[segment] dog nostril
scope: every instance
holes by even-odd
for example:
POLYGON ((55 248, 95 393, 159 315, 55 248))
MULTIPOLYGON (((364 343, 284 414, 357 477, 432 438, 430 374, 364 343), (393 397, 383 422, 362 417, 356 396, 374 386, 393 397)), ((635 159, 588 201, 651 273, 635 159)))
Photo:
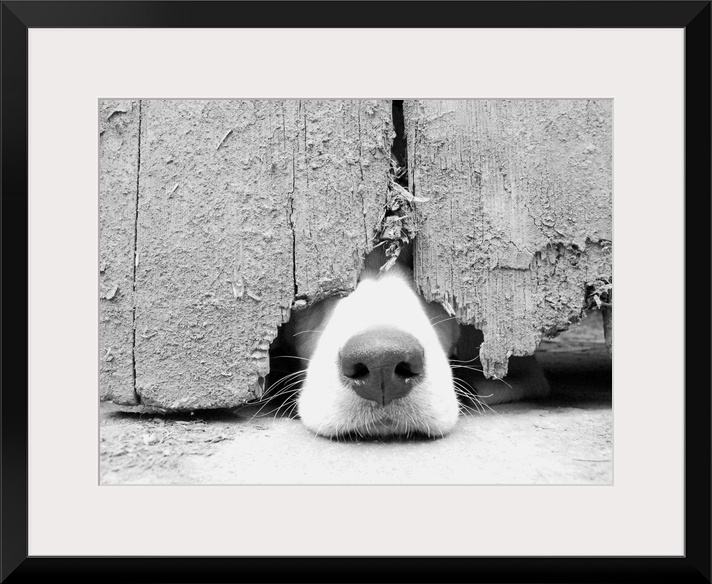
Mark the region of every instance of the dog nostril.
POLYGON ((364 379, 369 375, 369 371, 367 366, 362 363, 357 363, 351 366, 347 365, 343 372, 345 376, 351 379, 356 380, 364 379))
POLYGON ((412 367, 410 363, 400 362, 395 368, 395 374, 403 378, 407 379, 418 376, 421 372, 415 372, 412 367))
POLYGON ((347 384, 361 397, 385 405, 397 398, 406 396, 424 370, 424 351, 417 339, 408 333, 390 328, 375 328, 351 337, 342 348, 339 354, 339 366, 347 384))

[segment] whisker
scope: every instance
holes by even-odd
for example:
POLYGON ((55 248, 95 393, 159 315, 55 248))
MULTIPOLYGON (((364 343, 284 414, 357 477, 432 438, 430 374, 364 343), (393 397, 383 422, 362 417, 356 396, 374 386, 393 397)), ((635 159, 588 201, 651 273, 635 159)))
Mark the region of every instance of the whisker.
POLYGON ((503 379, 494 377, 496 378, 492 378, 496 381, 499 381, 503 383, 508 387, 511 389, 513 389, 511 385, 503 379))
POLYGON ((287 415, 288 411, 293 408, 297 401, 294 394, 288 398, 279 406, 275 412, 274 419, 276 419, 281 409, 285 408, 283 415, 287 415))
MULTIPOLYGON (((264 413, 266 414, 260 415, 261 411, 273 400, 269 400, 262 405, 257 412, 253 414, 249 421, 251 421, 256 418, 261 418, 267 415, 269 413, 267 412, 264 413)), ((289 400, 285 400, 285 403, 280 404, 274 412, 273 419, 277 419, 276 418, 280 410, 285 404, 289 400)))
POLYGON ((457 378, 453 380, 456 385, 457 386, 470 391, 472 393, 476 395, 478 393, 477 392, 473 386, 464 380, 462 379, 457 378))
POLYGON ((464 360, 450 359, 450 362, 453 363, 468 363, 479 360, 479 355, 469 360, 464 360))
POLYGON ((477 400, 473 399, 470 403, 471 405, 460 402, 461 408, 468 412, 473 413, 480 415, 485 415, 486 411, 483 404, 477 400))
POLYGON ((484 408, 480 402, 471 396, 464 396, 462 400, 459 401, 459 406, 469 411, 476 412, 480 414, 484 414, 484 408))
POLYGON ((477 401, 483 408, 483 414, 484 412, 484 408, 488 409, 491 412, 495 415, 500 415, 500 413, 495 410, 490 406, 486 403, 478 399, 477 401))
POLYGON ((430 319, 430 321, 432 326, 436 326, 444 322, 458 318, 455 316, 447 317, 442 319, 437 322, 433 322, 434 319, 440 318, 439 316, 435 316, 430 319))
MULTIPOLYGON (((494 394, 484 395, 479 395, 475 389, 469 384, 462 380, 454 380, 454 385, 456 394, 472 403, 476 411, 481 414, 484 414, 486 409, 497 415, 500 415, 486 403, 481 399, 484 398, 490 397, 494 394), (465 385, 472 391, 469 391, 464 387, 465 385)), ((472 407, 460 402, 460 405, 467 408, 472 409, 472 407)))
POLYGON ((282 394, 287 386, 292 387, 294 383, 304 381, 302 376, 306 377, 306 371, 297 371, 288 375, 286 375, 276 381, 266 389, 261 398, 249 403, 258 403, 267 398, 270 399, 282 394), (283 383, 288 384, 275 393, 272 392, 283 383))
POLYGON ((288 410, 287 409, 286 415, 292 418, 296 416, 298 407, 298 399, 294 399, 292 404, 288 410))
POLYGON ((465 397, 469 397, 471 395, 477 395, 474 390, 472 390, 471 386, 469 389, 463 385, 457 384, 457 383, 452 386, 455 388, 455 392, 459 395, 461 395, 465 397))
POLYGON ((295 336, 306 333, 323 333, 323 330, 302 330, 304 331, 300 331, 293 334, 293 336, 295 336))
POLYGON ((260 413, 269 402, 269 400, 268 400, 261 406, 257 412, 256 412, 250 417, 249 422, 252 422, 254 419, 258 417, 260 413))
POLYGON ((465 369, 482 373, 484 373, 484 370, 470 366, 464 365, 453 365, 451 364, 450 366, 452 370, 457 369, 465 369))
MULTIPOLYGON (((473 371, 481 373, 485 372, 481 369, 468 366, 460 365, 450 365, 451 369, 464 369, 473 371)), ((512 390, 512 386, 502 378, 497 377, 493 377, 492 380, 504 383, 508 387, 512 390)))
MULTIPOLYGON (((297 371, 279 380, 270 386, 261 399, 251 402, 247 405, 257 405, 261 404, 260 408, 251 416, 250 421, 258 417, 266 406, 274 401, 281 396, 292 394, 297 394, 299 390, 293 389, 301 384, 306 374, 306 371, 297 371), (281 384, 286 384, 276 391, 272 391, 281 384)), ((289 396, 277 409, 275 413, 275 417, 281 408, 285 406, 293 396, 289 396)))
POLYGON ((476 414, 483 415, 484 412, 476 408, 474 408, 465 404, 461 402, 457 405, 459 405, 460 412, 466 415, 472 414, 476 414))
POLYGON ((269 396, 271 401, 278 397, 283 396, 290 393, 293 393, 293 388, 301 384, 301 380, 295 380, 284 387, 274 394, 269 396))
MULTIPOLYGON (((472 396, 473 401, 480 407, 482 408, 482 413, 485 413, 485 409, 490 410, 493 414, 497 415, 501 415, 490 406, 485 402, 480 399, 483 396, 472 396)), ((490 396, 486 396, 484 397, 488 397, 490 396)))
POLYGON ((280 383, 282 383, 292 378, 297 377, 301 375, 306 375, 306 370, 298 370, 283 376, 272 384, 270 386, 266 391, 269 391, 273 387, 277 386, 280 383))
POLYGON ((285 384, 286 385, 271 397, 276 397, 284 394, 290 391, 295 387, 299 386, 303 382, 303 378, 296 378, 292 380, 285 384))

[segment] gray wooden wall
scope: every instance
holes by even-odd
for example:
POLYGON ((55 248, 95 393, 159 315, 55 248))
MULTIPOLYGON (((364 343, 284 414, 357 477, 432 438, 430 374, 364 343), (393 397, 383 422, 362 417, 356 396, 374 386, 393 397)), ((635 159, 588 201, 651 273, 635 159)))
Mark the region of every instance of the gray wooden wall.
POLYGON ((408 141, 410 188, 415 195, 431 199, 416 208, 421 232, 417 240, 415 274, 426 299, 447 302, 463 323, 472 324, 485 333, 480 358, 487 375, 505 376, 508 356, 532 354, 544 334, 554 334, 579 319, 587 285, 602 279, 610 282, 612 253, 612 100, 492 100, 406 101, 405 114, 408 141))
MULTIPOLYGON (((163 100, 103 101, 100 105, 100 398, 178 410, 234 406, 261 395, 268 368, 268 346, 294 307, 352 290, 389 196, 390 149, 395 136, 391 100, 163 100)), ((410 191, 427 202, 415 203, 416 245, 416 278, 426 298, 442 301, 465 323, 474 324, 484 332, 483 359, 488 375, 503 376, 509 355, 531 354, 544 334, 553 334, 580 317, 594 283, 611 282, 612 105, 606 100, 520 100, 418 101, 404 102, 410 191)))

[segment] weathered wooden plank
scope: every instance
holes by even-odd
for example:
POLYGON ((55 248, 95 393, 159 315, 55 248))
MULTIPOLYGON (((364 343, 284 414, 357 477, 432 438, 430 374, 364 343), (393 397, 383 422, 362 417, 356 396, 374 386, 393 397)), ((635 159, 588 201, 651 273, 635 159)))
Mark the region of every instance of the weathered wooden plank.
POLYGON ((102 100, 99 107, 100 149, 99 213, 100 244, 99 366, 100 376, 100 398, 126 405, 137 404, 133 375, 133 282, 138 163, 139 159, 139 101, 102 100))
POLYGON ((299 296, 297 306, 353 287, 379 206, 385 195, 389 162, 390 102, 298 101, 251 100, 247 101, 143 101, 136 269, 136 390, 144 404, 173 409, 232 407, 261 394, 264 376, 268 373, 268 346, 299 296))
POLYGON ((268 102, 240 101, 143 101, 136 286, 136 388, 143 404, 175 409, 234 406, 260 393, 260 378, 266 373, 268 345, 291 304, 293 292, 292 243, 286 195, 292 184, 291 154, 285 147, 283 116, 279 108, 268 102))
POLYGON ((474 325, 485 333, 480 355, 487 376, 505 376, 509 356, 532 354, 543 335, 554 334, 578 319, 586 303, 586 284, 611 276, 612 132, 612 102, 608 100, 426 100, 404 102, 408 146, 410 190, 417 196, 431 199, 417 206, 416 279, 427 299, 449 303, 461 322, 474 325))
POLYGON ((295 269, 297 297, 318 300, 339 291, 353 291, 366 252, 372 248, 374 231, 387 194, 391 144, 393 138, 392 103, 388 100, 305 100, 285 103, 296 125, 296 132, 293 136, 295 171, 294 193, 292 197, 296 263, 295 269))

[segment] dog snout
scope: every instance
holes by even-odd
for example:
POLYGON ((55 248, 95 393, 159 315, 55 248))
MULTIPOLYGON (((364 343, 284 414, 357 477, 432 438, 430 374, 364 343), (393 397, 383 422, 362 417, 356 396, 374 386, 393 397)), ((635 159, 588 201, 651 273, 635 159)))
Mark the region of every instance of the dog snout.
POLYGON ((353 336, 346 342, 339 354, 339 364, 341 372, 354 392, 362 398, 374 401, 384 406, 396 399, 407 395, 423 374, 424 366, 424 349, 417 339, 406 332, 390 328, 379 328, 366 331, 353 336))

